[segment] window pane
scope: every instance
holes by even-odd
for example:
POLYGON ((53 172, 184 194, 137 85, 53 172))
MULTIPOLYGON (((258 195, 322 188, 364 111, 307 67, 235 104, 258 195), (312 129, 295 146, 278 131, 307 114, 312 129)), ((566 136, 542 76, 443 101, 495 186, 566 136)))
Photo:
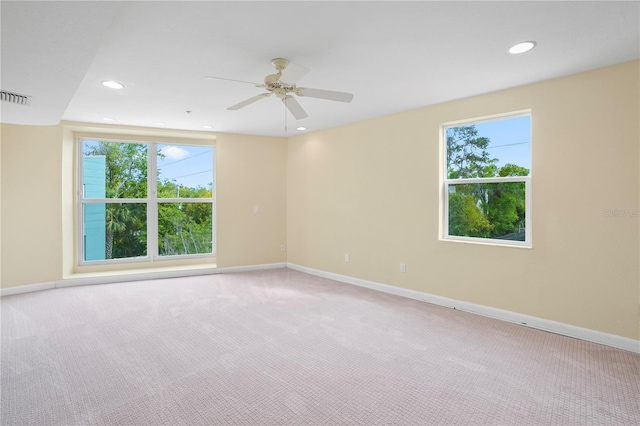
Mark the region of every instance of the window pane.
POLYGON ((503 183, 487 183, 448 185, 449 212, 448 219, 450 236, 465 236, 506 240, 525 241, 525 182, 507 182, 503 183))
POLYGON ((531 119, 529 115, 479 123, 446 128, 447 150, 447 179, 492 177, 505 176, 528 176, 530 169, 530 132, 531 119))
POLYGON ((158 183, 158 198, 212 198, 213 176, 213 147, 207 146, 172 145, 157 145, 158 183))
POLYGON ((192 203, 158 203, 158 236, 159 252, 160 256, 195 254, 212 253, 212 235, 213 231, 212 208, 212 203, 196 202, 192 203))
POLYGON ((108 203, 98 203, 96 204, 85 204, 83 210, 84 248, 83 257, 85 261, 117 259, 136 257, 143 257, 147 255, 147 233, 146 224, 147 216, 145 203, 108 203))
POLYGON ((107 142, 92 140, 82 140, 83 164, 82 168, 85 199, 107 198, 147 198, 147 166, 148 160, 146 144, 107 142))

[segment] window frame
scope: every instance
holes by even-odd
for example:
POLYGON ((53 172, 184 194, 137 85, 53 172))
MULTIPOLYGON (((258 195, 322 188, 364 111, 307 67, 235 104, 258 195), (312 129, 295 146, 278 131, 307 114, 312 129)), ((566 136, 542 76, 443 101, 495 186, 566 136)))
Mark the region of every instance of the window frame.
POLYGON ((77 186, 76 200, 77 208, 77 265, 82 266, 108 265, 112 264, 158 262, 185 259, 212 258, 216 257, 216 186, 216 148, 215 144, 190 143, 182 141, 152 140, 145 138, 129 138, 107 137, 87 135, 76 135, 75 140, 75 147, 77 154, 76 182, 77 186), (142 144, 147 145, 147 196, 143 198, 85 198, 83 140, 95 140, 101 142, 142 144), (147 237, 146 256, 142 256, 112 259, 90 260, 85 260, 84 223, 84 206, 88 204, 127 204, 146 204, 146 223, 147 237), (212 148, 212 196, 207 198, 161 198, 157 196, 157 172, 158 168, 157 159, 157 145, 198 146, 212 148), (212 213, 212 244, 211 253, 164 255, 159 255, 158 230, 158 207, 160 203, 210 203, 212 213))
POLYGON ((440 127, 441 151, 442 155, 441 160, 442 171, 440 175, 441 185, 441 209, 442 215, 440 235, 440 240, 486 245, 494 245, 525 248, 532 248, 532 177, 533 163, 531 154, 533 142, 532 137, 532 124, 529 129, 529 152, 530 164, 528 176, 515 176, 480 178, 466 178, 448 179, 447 150, 447 129, 481 123, 491 122, 527 116, 533 121, 531 109, 501 114, 461 120, 442 123, 440 127), (454 185, 492 183, 508 183, 511 182, 523 182, 525 186, 525 240, 521 241, 490 238, 449 235, 449 186, 454 185))

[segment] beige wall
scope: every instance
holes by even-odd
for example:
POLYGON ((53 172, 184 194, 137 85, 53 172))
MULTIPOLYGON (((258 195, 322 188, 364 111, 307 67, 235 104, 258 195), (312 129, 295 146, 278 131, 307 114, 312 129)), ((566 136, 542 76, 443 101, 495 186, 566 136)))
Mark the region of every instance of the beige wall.
POLYGON ((606 217, 606 209, 639 209, 639 61, 634 62, 519 88, 507 90, 290 138, 288 147, 287 210, 288 261, 295 264, 538 317, 635 339, 640 339, 639 217, 606 217), (439 241, 440 155, 439 135, 441 123, 528 109, 532 110, 532 131, 533 249, 439 241), (399 273, 399 263, 407 263, 407 273, 399 273), (343 254, 349 253, 352 261, 344 263, 343 254))
POLYGON ((61 176, 61 126, 26 126, 1 124, 2 147, 1 168, 2 220, 1 224, 2 252, 1 285, 8 286, 47 282, 60 278, 62 269, 61 232, 61 193, 62 189, 61 176))
POLYGON ((218 212, 218 267, 225 267, 286 262, 286 253, 280 250, 281 245, 286 244, 286 176, 287 142, 285 138, 274 138, 224 134, 218 136, 217 143, 218 161, 217 166, 218 212), (253 214, 254 207, 258 207, 259 213, 253 214))
MULTIPOLYGON (((211 264, 220 267, 286 262, 286 253, 280 251, 280 245, 286 243, 286 139, 235 135, 218 135, 216 143, 217 239, 217 258, 186 261, 163 261, 152 264, 134 263, 96 267, 77 267, 75 262, 74 189, 74 134, 81 132, 98 132, 106 135, 125 134, 143 138, 149 138, 149 129, 69 123, 62 123, 57 126, 30 126, 2 124, 1 184, 2 204, 1 240, 2 254, 1 284, 2 288, 55 281, 80 273, 160 267, 211 264), (253 215, 253 205, 260 206, 260 214, 253 215)), ((154 131, 155 136, 184 143, 192 143, 207 134, 196 132, 154 131)))

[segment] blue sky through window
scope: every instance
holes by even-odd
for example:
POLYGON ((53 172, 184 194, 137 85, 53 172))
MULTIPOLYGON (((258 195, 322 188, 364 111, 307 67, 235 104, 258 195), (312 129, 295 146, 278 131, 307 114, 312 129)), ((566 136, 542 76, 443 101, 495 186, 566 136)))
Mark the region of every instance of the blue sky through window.
POLYGON ((163 145, 158 144, 157 149, 161 155, 158 155, 157 164, 159 173, 158 180, 163 181, 168 180, 185 187, 198 188, 196 187, 210 188, 213 181, 213 148, 209 146, 163 145))
POLYGON ((527 115, 510 118, 484 122, 475 123, 475 126, 478 131, 478 136, 488 137, 491 141, 488 148, 490 156, 498 159, 497 165, 499 168, 507 164, 515 164, 531 170, 531 157, 530 153, 531 145, 531 117, 527 115))

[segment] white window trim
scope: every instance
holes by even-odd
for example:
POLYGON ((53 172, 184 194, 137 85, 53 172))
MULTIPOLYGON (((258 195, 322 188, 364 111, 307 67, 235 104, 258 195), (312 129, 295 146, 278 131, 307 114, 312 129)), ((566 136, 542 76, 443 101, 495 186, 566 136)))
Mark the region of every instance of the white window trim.
MULTIPOLYGON (((75 147, 77 151, 77 186, 78 190, 76 195, 77 203, 77 265, 82 266, 120 264, 124 263, 157 262, 185 259, 216 258, 216 240, 217 234, 216 219, 216 197, 204 198, 157 198, 157 173, 149 173, 150 170, 157 170, 157 145, 162 144, 197 146, 207 146, 212 148, 214 162, 213 167, 215 171, 216 153, 215 145, 190 144, 181 142, 154 142, 141 137, 142 140, 98 137, 87 135, 75 137, 75 147), (146 144, 148 146, 147 153, 147 198, 98 198, 84 199, 84 188, 83 174, 84 158, 82 140, 95 139, 105 142, 146 144), (142 256, 116 259, 94 260, 88 261, 84 260, 84 233, 83 208, 85 204, 119 204, 130 203, 147 204, 147 256, 142 256), (212 204, 212 253, 160 256, 159 251, 157 231, 158 223, 158 203, 171 203, 172 202, 203 202, 212 204)), ((212 176, 212 194, 216 194, 216 172, 212 176)))
MULTIPOLYGON (((441 199, 442 203, 441 210, 443 214, 441 224, 440 241, 447 241, 469 243, 485 245, 528 248, 532 248, 532 166, 528 176, 516 176, 481 178, 447 179, 447 138, 446 133, 448 128, 456 127, 484 122, 501 120, 526 116, 531 117, 531 110, 512 112, 485 117, 475 118, 443 123, 440 127, 442 153, 441 192, 441 199), (507 182, 525 182, 525 241, 518 241, 487 238, 449 235, 449 198, 448 189, 449 185, 488 183, 504 183, 507 182)), ((532 142, 529 148, 531 150, 532 142)))

